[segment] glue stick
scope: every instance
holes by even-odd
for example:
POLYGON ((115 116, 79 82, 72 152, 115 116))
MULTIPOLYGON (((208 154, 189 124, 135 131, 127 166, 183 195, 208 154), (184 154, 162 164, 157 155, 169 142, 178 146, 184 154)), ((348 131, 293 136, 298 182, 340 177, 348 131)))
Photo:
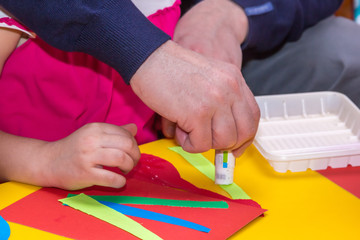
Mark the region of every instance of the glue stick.
POLYGON ((222 185, 228 185, 233 183, 233 179, 235 163, 235 158, 231 151, 227 151, 215 150, 215 184, 222 185))

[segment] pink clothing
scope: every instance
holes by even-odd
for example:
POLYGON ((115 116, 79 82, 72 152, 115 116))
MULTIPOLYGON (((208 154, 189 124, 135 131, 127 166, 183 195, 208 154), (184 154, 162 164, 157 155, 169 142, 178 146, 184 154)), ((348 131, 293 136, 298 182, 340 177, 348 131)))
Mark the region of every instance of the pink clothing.
MULTIPOLYGON (((157 135, 154 126, 155 114, 134 94, 130 86, 126 85, 119 74, 109 66, 84 53, 65 52, 51 47, 40 39, 30 39, 14 51, 7 61, 0 78, 0 129, 12 134, 52 141, 64 138, 85 124, 92 122, 104 122, 119 125, 134 123, 138 126, 138 132, 136 138, 139 144, 155 140, 157 135)), ((147 18, 172 37, 176 23, 180 16, 180 1, 177 0, 173 6, 159 11, 147 18)))
MULTIPOLYGON (((3 17, 1 18, 0 19, 0 28, 5 28, 14 29, 22 32, 29 36, 32 36, 32 32, 31 34, 28 29, 24 26, 19 23, 13 19, 9 17, 3 17)), ((0 13, 2 13, 4 15, 1 11, 0 13)))

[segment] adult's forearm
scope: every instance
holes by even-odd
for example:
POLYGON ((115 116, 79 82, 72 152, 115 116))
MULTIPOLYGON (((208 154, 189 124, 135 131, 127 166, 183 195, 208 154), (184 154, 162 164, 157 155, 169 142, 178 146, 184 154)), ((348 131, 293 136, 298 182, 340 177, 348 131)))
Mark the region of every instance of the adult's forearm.
POLYGON ((123 0, 119 1, 115 0, 104 1, 92 0, 85 1, 75 0, 59 0, 55 1, 41 0, 33 1, 19 0, 15 1, 7 0, 0 0, 0 5, 12 14, 21 22, 36 33, 43 39, 51 45, 60 49, 67 51, 80 51, 91 55, 113 67, 118 71, 128 84, 133 75, 150 54, 165 42, 171 38, 152 24, 135 6, 130 0, 123 0))

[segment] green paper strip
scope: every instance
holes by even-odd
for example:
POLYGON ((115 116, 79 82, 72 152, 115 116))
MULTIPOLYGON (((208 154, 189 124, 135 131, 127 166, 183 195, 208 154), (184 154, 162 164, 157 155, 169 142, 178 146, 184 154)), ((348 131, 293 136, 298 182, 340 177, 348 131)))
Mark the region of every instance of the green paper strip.
POLYGON ((85 194, 82 193, 73 197, 61 199, 59 201, 73 208, 105 221, 126 231, 141 239, 157 240, 161 238, 152 232, 142 226, 142 225, 117 211, 98 202, 85 194))
MULTIPOLYGON (((224 201, 202 201, 180 200, 169 199, 153 198, 146 197, 128 196, 119 196, 99 195, 88 195, 92 198, 98 201, 105 201, 122 204, 131 204, 154 205, 168 206, 181 207, 204 208, 219 208, 224 209, 229 208, 228 204, 224 201)), ((76 195, 74 194, 68 194, 68 198, 76 195)))
MULTIPOLYGON (((180 146, 176 146, 174 147, 169 147, 169 149, 179 154, 193 166, 206 176, 212 180, 215 181, 215 166, 206 158, 201 154, 199 153, 195 154, 186 152, 180 146)), ((244 190, 235 183, 233 183, 229 185, 219 185, 220 187, 230 195, 232 199, 251 199, 245 192, 244 190)))

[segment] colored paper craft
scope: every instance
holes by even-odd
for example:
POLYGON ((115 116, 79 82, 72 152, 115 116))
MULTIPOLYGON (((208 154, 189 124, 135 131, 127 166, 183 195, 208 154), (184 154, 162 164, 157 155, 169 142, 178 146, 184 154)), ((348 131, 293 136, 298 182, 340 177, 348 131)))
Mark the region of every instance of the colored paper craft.
POLYGON ((61 199, 59 201, 73 208, 83 212, 100 219, 124 230, 142 239, 157 240, 161 239, 161 238, 147 229, 137 222, 127 217, 123 214, 107 206, 102 204, 88 196, 82 193, 72 197, 61 199))
POLYGON ((206 227, 199 224, 195 223, 189 221, 174 217, 168 215, 142 209, 123 205, 121 204, 110 202, 104 201, 100 201, 100 203, 113 209, 125 215, 143 218, 157 221, 176 225, 185 227, 199 231, 206 232, 207 234, 210 230, 210 229, 206 227))
POLYGON ((7 240, 10 236, 10 228, 7 222, 0 216, 0 239, 3 240, 7 240))
POLYGON ((329 168, 325 170, 319 170, 318 172, 341 187, 348 191, 357 197, 360 198, 360 167, 355 167, 349 166, 345 168, 329 168))
MULTIPOLYGON (((215 181, 215 166, 206 158, 201 154, 199 153, 197 154, 189 153, 183 150, 182 147, 177 146, 175 147, 170 147, 169 149, 179 154, 192 165, 202 173, 212 180, 215 181)), ((234 199, 251 199, 245 192, 242 188, 241 188, 235 183, 233 183, 229 185, 218 185, 222 188, 234 199)))
MULTIPOLYGON (((229 208, 228 204, 224 201, 200 201, 182 200, 168 199, 152 198, 148 197, 126 196, 122 196, 94 195, 89 196, 98 201, 104 201, 121 204, 135 204, 150 205, 154 205, 180 207, 189 207, 196 208, 194 207, 203 208, 229 208)), ((68 194, 68 197, 75 196, 75 194, 68 194)))
MULTIPOLYGON (((177 170, 171 163, 156 156, 148 154, 142 154, 141 160, 133 171, 126 176, 129 178, 134 178, 161 185, 162 186, 167 186, 188 191, 194 193, 205 196, 211 197, 218 200, 224 200, 228 202, 230 199, 226 197, 208 190, 199 188, 195 186, 189 182, 181 178, 180 174, 177 170)), ((236 199, 236 202, 255 207, 260 208, 262 207, 256 202, 250 199, 236 199)))
MULTIPOLYGON (((147 210, 169 215, 190 221, 198 223, 211 229, 209 233, 197 231, 179 226, 168 224, 164 228, 164 223, 136 217, 130 217, 163 239, 180 240, 184 239, 191 240, 211 240, 226 239, 250 222, 265 212, 254 200, 232 200, 218 194, 198 188, 181 178, 176 168, 167 161, 155 156, 143 153, 135 170, 126 175, 127 183, 125 187, 120 189, 115 189, 100 187, 94 187, 70 193, 76 194, 83 193, 90 195, 138 196, 165 199, 171 198, 180 200, 203 201, 227 201, 229 209, 201 208, 187 209, 168 206, 144 205, 140 208, 147 210)), ((65 198, 70 192, 54 188, 43 188, 0 210, 0 214, 8 221, 17 223, 73 239, 85 239, 89 240, 106 239, 123 239, 130 240, 138 238, 112 225, 66 206, 59 204, 58 199, 65 198)))

